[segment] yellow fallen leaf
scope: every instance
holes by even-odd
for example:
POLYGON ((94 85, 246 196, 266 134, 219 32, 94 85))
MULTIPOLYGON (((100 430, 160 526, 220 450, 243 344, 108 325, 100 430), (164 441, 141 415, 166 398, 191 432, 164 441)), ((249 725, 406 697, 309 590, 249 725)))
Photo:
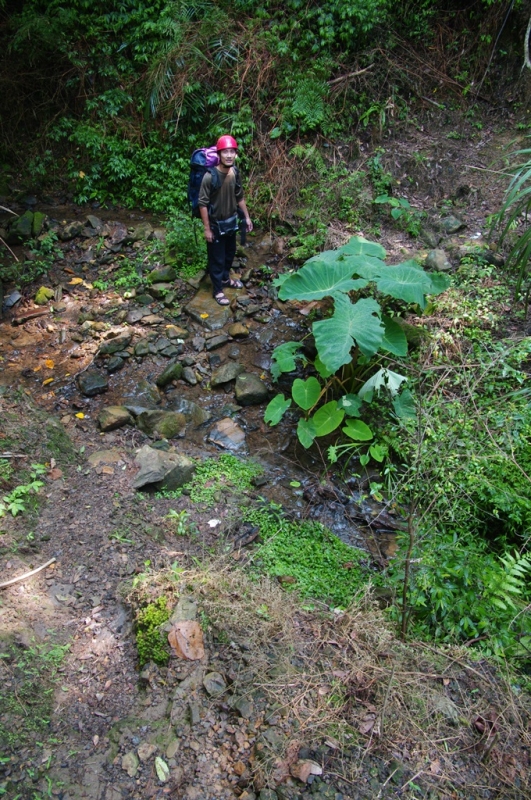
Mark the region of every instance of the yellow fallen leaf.
POLYGON ((46 359, 44 363, 45 363, 45 366, 49 369, 53 369, 55 365, 54 366, 54 361, 51 359, 46 359))
POLYGON ((52 377, 45 379, 42 384, 44 386, 49 384, 54 381, 54 378, 52 377))
POLYGON ((79 171, 78 176, 79 174, 79 177, 83 179, 86 175, 83 171, 79 171))
POLYGON ((209 314, 207 313, 202 313, 200 316, 201 319, 205 319, 208 318, 209 314))
POLYGON ((38 365, 38 366, 34 368, 34 372, 38 372, 42 369, 42 365, 38 365))
POLYGON ((94 288, 93 286, 94 285, 88 282, 84 281, 83 282, 84 287, 90 290, 94 288))
POLYGON ((76 413, 75 417, 79 419, 84 419, 85 417, 84 413, 83 412, 80 412, 76 413))
POLYGON ((83 279, 79 277, 74 277, 69 281, 69 285, 78 285, 83 283, 83 279))

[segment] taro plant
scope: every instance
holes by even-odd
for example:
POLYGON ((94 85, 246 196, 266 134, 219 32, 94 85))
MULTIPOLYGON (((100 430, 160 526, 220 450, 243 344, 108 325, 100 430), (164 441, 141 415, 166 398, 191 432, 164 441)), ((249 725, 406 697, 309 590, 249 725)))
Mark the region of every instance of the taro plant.
MULTIPOLYGON (((317 437, 326 436, 342 426, 342 432, 355 443, 370 442, 373 438, 373 431, 359 419, 363 401, 370 402, 374 393, 386 388, 392 396, 395 413, 399 416, 408 415, 412 395, 399 391, 406 378, 373 359, 379 353, 402 357, 407 355, 407 342, 405 334, 398 322, 385 312, 376 297, 360 297, 358 293, 373 284, 381 296, 425 309, 427 295, 439 294, 449 286, 449 277, 440 273, 426 273, 412 260, 393 266, 384 264, 386 253, 381 245, 354 235, 347 244, 336 250, 326 251, 309 259, 298 272, 280 276, 276 281, 280 300, 319 301, 330 297, 334 305, 329 317, 313 322, 312 333, 317 353, 313 366, 318 376, 312 375, 305 379, 295 378, 291 390, 291 398, 278 393, 266 408, 265 419, 270 425, 277 425, 293 402, 302 412, 297 429, 298 439, 305 448, 309 448, 317 437), (349 391, 357 384, 358 392, 349 391)), ((293 372, 297 366, 296 359, 303 359, 301 342, 289 341, 277 347, 273 353, 273 378, 278 379, 282 373, 293 372)), ((381 450, 370 444, 368 454, 380 461, 384 456, 381 450)), ((331 452, 332 458, 337 457, 337 449, 331 452)))

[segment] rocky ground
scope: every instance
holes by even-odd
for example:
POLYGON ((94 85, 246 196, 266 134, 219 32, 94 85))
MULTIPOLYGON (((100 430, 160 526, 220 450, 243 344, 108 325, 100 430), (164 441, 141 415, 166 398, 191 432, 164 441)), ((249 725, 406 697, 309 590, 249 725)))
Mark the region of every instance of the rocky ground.
MULTIPOLYGON (((94 282, 112 278, 124 258, 138 264, 164 234, 153 221, 121 211, 92 213, 56 205, 41 208, 49 220, 26 216, 26 224, 50 224, 58 233, 62 254, 46 277, 16 296, 17 286, 5 286, 6 307, 0 329, 0 453, 2 492, 10 490, 34 462, 47 465, 35 507, 29 494, 22 514, 0 518, 1 584, 55 558, 36 576, 0 589, 0 743, 0 796, 25 799, 104 800, 151 798, 294 800, 393 797, 529 797, 529 706, 486 661, 471 662, 466 653, 398 643, 380 611, 365 597, 347 613, 303 609, 277 582, 249 577, 241 567, 254 543, 238 526, 239 504, 275 500, 297 516, 317 516, 353 544, 364 544, 364 536, 344 510, 349 505, 336 486, 319 495, 311 489, 324 464, 299 451, 289 421, 273 430, 263 425, 263 406, 273 392, 269 353, 278 342, 299 337, 308 309, 287 308, 278 302, 270 280, 286 256, 284 243, 259 233, 235 264, 247 288, 229 291, 230 308, 216 306, 206 283, 182 280, 162 257, 144 263, 144 284, 132 290, 98 289, 94 282), (264 472, 259 487, 218 493, 209 506, 154 495, 154 489, 184 482, 194 462, 226 451, 257 460, 264 472), (141 600, 164 591, 173 599, 172 625, 200 638, 192 658, 174 655, 166 668, 148 661, 140 670, 132 625, 141 600), (183 515, 181 528, 167 517, 172 509, 183 515)), ((496 197, 482 171, 498 166, 500 141, 489 130, 459 146, 415 131, 414 141, 396 146, 396 178, 403 181, 413 207, 431 208, 422 243, 395 229, 385 236, 390 254, 401 260, 422 247, 444 269, 453 269, 468 246, 477 244, 496 197), (456 149, 466 169, 456 174, 456 149)), ((380 543, 379 558, 393 544, 380 543)))

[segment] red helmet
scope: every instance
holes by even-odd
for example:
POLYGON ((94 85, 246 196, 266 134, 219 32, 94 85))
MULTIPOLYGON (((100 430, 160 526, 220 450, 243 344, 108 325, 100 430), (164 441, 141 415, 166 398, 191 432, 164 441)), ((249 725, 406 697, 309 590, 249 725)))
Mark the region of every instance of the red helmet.
POLYGON ((216 144, 216 149, 218 152, 222 150, 229 149, 233 149, 238 150, 238 145, 236 141, 232 136, 228 135, 224 135, 219 138, 216 144))

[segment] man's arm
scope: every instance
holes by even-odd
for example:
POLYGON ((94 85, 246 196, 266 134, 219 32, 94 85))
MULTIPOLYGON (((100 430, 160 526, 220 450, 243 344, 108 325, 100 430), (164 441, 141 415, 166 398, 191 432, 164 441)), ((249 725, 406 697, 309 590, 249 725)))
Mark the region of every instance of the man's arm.
POLYGON ((204 233, 206 241, 210 243, 214 242, 214 234, 211 228, 209 219, 208 208, 204 206, 199 206, 199 211, 204 227, 204 233))
POLYGON ((253 229, 253 224, 250 218, 244 198, 238 202, 238 206, 242 211, 244 215, 245 219, 246 226, 247 232, 251 232, 253 229))

